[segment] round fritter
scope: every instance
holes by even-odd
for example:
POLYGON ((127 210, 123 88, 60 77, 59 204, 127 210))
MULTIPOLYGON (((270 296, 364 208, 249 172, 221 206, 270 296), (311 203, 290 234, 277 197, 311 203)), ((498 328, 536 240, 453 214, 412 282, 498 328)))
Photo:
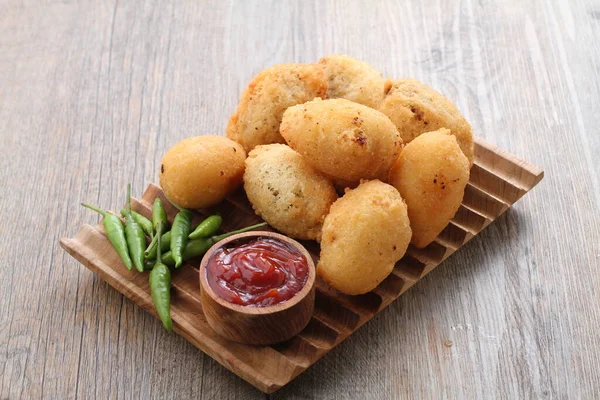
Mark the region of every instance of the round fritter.
POLYGON ((411 239, 411 230, 407 213, 407 208, 397 190, 393 187, 378 180, 361 183, 356 189, 347 189, 346 194, 331 206, 330 213, 326 216, 323 227, 320 258, 317 268, 318 275, 332 287, 344 293, 354 295, 361 294, 371 291, 390 274, 395 264, 405 253, 411 239))
POLYGON ((456 138, 462 151, 472 165, 474 152, 472 130, 470 125, 457 108, 448 98, 426 85, 414 79, 401 79, 397 80, 386 80, 386 96, 378 109, 389 117, 397 127, 405 144, 410 142, 421 134, 443 128, 449 129, 456 138))
POLYGON ((442 129, 422 134, 405 146, 390 173, 390 183, 396 188, 407 203, 410 222, 413 233, 412 242, 417 248, 422 248, 430 244, 445 227, 453 217, 461 204, 469 177, 469 162, 458 145, 455 137, 451 135, 449 129, 442 129))
POLYGON ((285 234, 300 239, 309 239, 320 240, 323 220, 333 202, 338 198, 332 183, 308 164, 302 156, 284 144, 259 145, 250 152, 246 161, 246 167, 244 175, 244 187, 247 195, 256 213, 272 226, 285 234))
POLYGON ((381 75, 374 67, 369 64, 345 55, 329 55, 322 58, 319 62, 323 66, 328 83, 327 98, 342 98, 368 106, 377 109, 384 97, 384 80, 381 75))
POLYGON ((386 180, 389 171, 399 153, 402 141, 394 124, 383 114, 369 107, 343 99, 316 100, 288 108, 284 114, 280 131, 290 147, 302 154, 311 165, 336 181, 357 182, 361 179, 379 179, 386 180))
POLYGON ((185 139, 172 146, 162 158, 159 176, 161 186, 169 200, 182 207, 194 209, 210 207, 220 202, 241 184, 244 171, 244 162, 246 154, 242 146, 233 141, 221 136, 199 136, 185 139))
POLYGON ((240 143, 248 151, 260 144, 285 143, 279 132, 279 127, 283 113, 290 106, 303 103, 318 97, 326 97, 327 83, 322 67, 316 64, 279 64, 265 69, 255 76, 242 94, 237 110, 231 117, 226 131, 227 137, 240 143))

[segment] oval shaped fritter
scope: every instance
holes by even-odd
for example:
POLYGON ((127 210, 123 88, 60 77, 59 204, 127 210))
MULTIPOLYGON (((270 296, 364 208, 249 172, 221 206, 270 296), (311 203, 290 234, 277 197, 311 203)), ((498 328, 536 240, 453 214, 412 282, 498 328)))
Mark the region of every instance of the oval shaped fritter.
POLYGON ((399 153, 402 142, 395 126, 384 114, 366 106, 343 99, 332 99, 324 100, 316 99, 309 102, 288 108, 284 114, 280 131, 290 147, 302 154, 311 165, 336 181, 357 182, 361 179, 377 179, 386 180, 390 169, 399 153))
POLYGON ((335 202, 331 207, 330 213, 326 216, 323 228, 320 260, 317 267, 317 274, 332 287, 344 293, 352 295, 362 294, 371 291, 390 274, 395 264, 405 253, 411 239, 411 232, 406 205, 395 188, 378 180, 361 183, 356 189, 347 189, 346 194, 335 202))
POLYGON ((316 64, 278 64, 265 69, 255 76, 242 94, 236 112, 231 116, 226 131, 227 137, 240 143, 248 152, 258 145, 274 143, 285 143, 279 132, 279 127, 283 113, 288 107, 306 102, 316 97, 325 98, 327 90, 327 83, 322 67, 316 64))
POLYGON ((259 145, 250 152, 246 161, 246 167, 244 175, 244 186, 247 195, 255 211, 259 215, 273 227, 290 236, 300 239, 307 239, 320 240, 323 220, 333 202, 338 198, 331 181, 318 172, 305 161, 302 156, 284 144, 259 145))
POLYGON ((211 207, 222 201, 226 196, 237 188, 242 182, 246 152, 239 144, 222 136, 208 135, 187 138, 172 146, 162 158, 159 174, 160 184, 169 200, 182 207, 194 209, 211 207))
POLYGON ((396 126, 405 144, 410 142, 423 133, 445 128, 449 129, 456 138, 462 151, 472 166, 474 153, 472 130, 470 125, 454 104, 447 98, 430 87, 414 79, 386 80, 386 96, 378 109, 389 117, 396 126))
POLYGON ((384 96, 384 80, 380 73, 372 66, 367 63, 353 58, 346 55, 336 54, 323 57, 319 62, 323 67, 328 84, 327 98, 342 98, 377 109, 382 101, 384 96))
POLYGON ((469 162, 458 145, 455 137, 451 135, 449 129, 442 129, 422 134, 405 146, 390 173, 390 184, 397 188, 407 205, 410 222, 413 233, 412 242, 417 248, 422 248, 430 244, 445 227, 453 217, 461 204, 469 177, 469 162))

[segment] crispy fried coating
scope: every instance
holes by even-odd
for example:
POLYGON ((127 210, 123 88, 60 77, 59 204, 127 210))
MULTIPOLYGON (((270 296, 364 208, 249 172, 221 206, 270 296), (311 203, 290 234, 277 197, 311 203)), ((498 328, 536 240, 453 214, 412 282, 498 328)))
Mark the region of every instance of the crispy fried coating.
POLYGON ((242 94, 236 112, 231 116, 226 131, 227 137, 243 145, 246 151, 251 151, 257 145, 273 143, 285 143, 279 132, 279 127, 283 113, 288 107, 308 101, 318 97, 325 98, 327 91, 327 82, 322 67, 316 64, 279 64, 265 69, 255 76, 242 94))
POLYGON ((474 152, 472 130, 470 125, 452 102, 443 95, 426 85, 414 79, 400 79, 396 80, 387 80, 385 90, 386 96, 378 109, 389 117, 397 127, 405 144, 410 142, 421 134, 443 128, 449 129, 456 138, 462 151, 472 166, 474 152))
POLYGON ((455 136, 451 135, 449 129, 441 129, 437 131, 422 134, 405 146, 393 167, 390 173, 390 183, 398 190, 408 206, 408 214, 413 234, 412 242, 417 248, 422 248, 430 244, 445 227, 453 217, 461 204, 469 177, 469 163, 459 146, 455 136))
POLYGON ((208 135, 187 138, 172 146, 162 158, 159 174, 160 183, 167 198, 174 203, 182 207, 194 209, 211 207, 222 201, 225 197, 236 189, 242 182, 246 153, 241 145, 223 136, 208 135))
POLYGON ((406 205, 395 188, 378 180, 364 181, 355 189, 347 189, 346 194, 332 205, 330 212, 326 217, 323 227, 320 258, 317 268, 318 275, 332 287, 344 293, 354 295, 361 294, 371 291, 390 274, 395 264, 405 253, 411 239, 411 232, 406 205))
POLYGON ((259 215, 273 227, 290 236, 300 239, 320 240, 323 220, 333 202, 337 199, 337 195, 331 182, 307 163, 302 156, 287 146, 282 144, 259 145, 250 152, 246 161, 246 167, 244 175, 244 187, 247 195, 255 211, 259 215))
POLYGON ((384 97, 384 80, 381 75, 374 67, 367 63, 353 58, 346 55, 329 55, 322 58, 318 63, 323 65, 328 84, 327 98, 342 98, 377 109, 384 97))
POLYGON ((284 114, 280 129, 281 134, 292 148, 302 154, 311 165, 336 181, 357 182, 361 179, 377 179, 386 180, 390 169, 399 154, 402 142, 395 126, 385 115, 369 107, 343 99, 316 100, 288 108, 284 114))

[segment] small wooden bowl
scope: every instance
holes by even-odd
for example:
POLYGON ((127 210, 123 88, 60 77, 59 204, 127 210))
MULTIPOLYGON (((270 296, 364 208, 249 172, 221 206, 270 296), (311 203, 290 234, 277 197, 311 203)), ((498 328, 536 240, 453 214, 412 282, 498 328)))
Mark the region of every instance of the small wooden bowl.
POLYGON ((313 314, 315 293, 315 281, 316 273, 314 263, 309 253, 302 245, 286 236, 276 233, 265 231, 253 231, 235 235, 218 242, 210 248, 201 261, 200 273, 201 298, 203 311, 208 323, 215 332, 230 340, 241 343, 257 345, 265 345, 281 342, 292 338, 305 328, 313 314), (207 264, 217 250, 228 243, 245 238, 257 238, 260 237, 272 237, 291 245, 303 254, 308 264, 308 275, 306 283, 302 289, 292 298, 276 305, 261 307, 243 306, 230 303, 216 294, 210 286, 207 279, 207 264))

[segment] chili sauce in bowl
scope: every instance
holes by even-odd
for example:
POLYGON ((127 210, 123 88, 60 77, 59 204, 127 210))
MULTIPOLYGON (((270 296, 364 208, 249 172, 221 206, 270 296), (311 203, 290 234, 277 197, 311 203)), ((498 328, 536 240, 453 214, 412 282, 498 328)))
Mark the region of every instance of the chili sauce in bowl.
POLYGON ((308 278, 308 263, 304 254, 292 245, 277 238, 262 236, 241 240, 230 242, 217 249, 209 260, 207 266, 207 277, 209 285, 218 296, 231 303, 244 306, 263 307, 279 304, 292 298, 304 287, 308 278))
POLYGON ((315 266, 309 253, 301 244, 286 236, 276 233, 264 231, 254 231, 232 236, 217 243, 207 252, 202 261, 200 271, 200 281, 202 292, 202 308, 208 323, 216 332, 230 340, 250 344, 271 344, 289 339, 297 334, 308 324, 314 308, 314 296, 315 266))

